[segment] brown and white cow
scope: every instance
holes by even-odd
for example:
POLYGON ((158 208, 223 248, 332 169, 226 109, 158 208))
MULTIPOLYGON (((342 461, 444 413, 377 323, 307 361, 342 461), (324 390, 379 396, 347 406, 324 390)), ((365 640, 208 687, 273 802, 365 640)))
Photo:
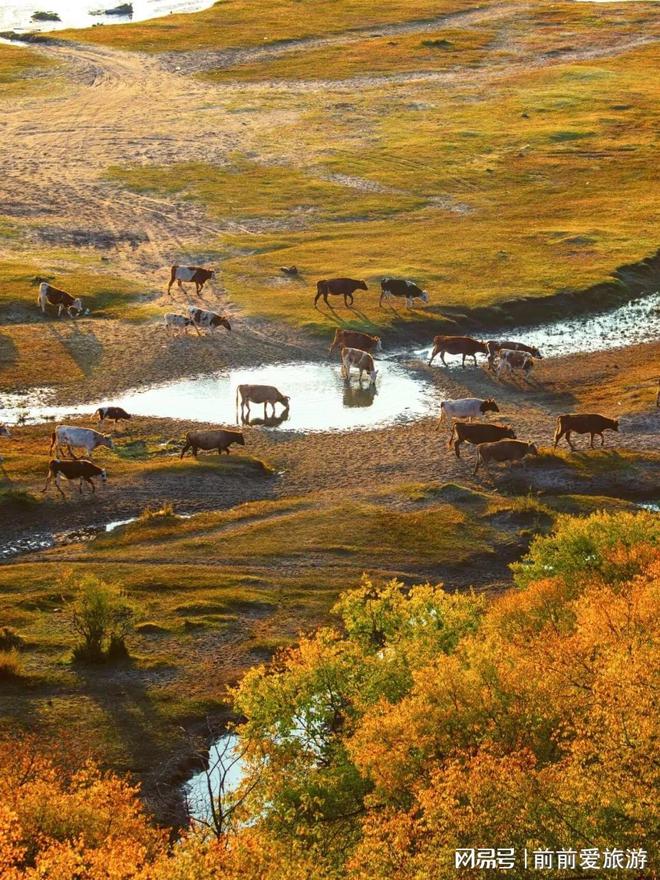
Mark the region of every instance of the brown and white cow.
POLYGON ((542 359, 542 355, 538 348, 521 342, 511 341, 497 341, 491 340, 486 343, 488 350, 488 365, 491 370, 494 368, 495 360, 500 351, 505 349, 510 350, 525 352, 534 358, 538 359, 542 359))
POLYGON ((367 352, 354 348, 344 346, 341 350, 342 372, 342 376, 349 381, 350 377, 351 367, 356 367, 359 372, 359 380, 361 383, 363 372, 368 374, 371 386, 375 384, 378 371, 375 368, 372 356, 367 352))
POLYGON ((112 438, 92 429, 67 426, 58 426, 51 434, 50 454, 55 450, 60 453, 65 446, 72 458, 77 459, 73 452, 73 448, 84 449, 89 459, 95 448, 104 447, 114 450, 114 444, 112 438))
POLYGON ((444 356, 445 354, 462 355, 462 367, 465 368, 465 357, 471 356, 477 366, 476 353, 488 354, 488 349, 485 343, 471 337, 463 336, 457 336, 439 335, 434 338, 433 349, 428 363, 431 364, 436 355, 440 354, 443 365, 447 366, 444 356))
POLYGON ((236 404, 238 408, 240 398, 241 417, 244 418, 244 412, 247 411, 249 418, 250 407, 250 403, 264 404, 264 418, 267 418, 267 405, 271 404, 273 416, 275 413, 275 404, 279 402, 283 405, 285 411, 289 411, 290 398, 284 395, 274 386, 250 384, 242 384, 237 387, 236 404))
POLYGON ((226 330, 231 331, 231 326, 228 320, 222 316, 214 312, 191 306, 188 309, 189 316, 198 334, 201 327, 213 332, 219 327, 224 327, 226 330))
POLYGON ((321 280, 317 282, 317 292, 314 301, 314 305, 317 305, 319 298, 323 297, 325 304, 329 306, 328 295, 343 297, 345 306, 353 305, 354 293, 357 289, 368 290, 366 281, 347 278, 337 278, 328 280, 321 280))
POLYGON ((358 331, 343 329, 336 329, 334 338, 329 350, 330 355, 338 348, 346 347, 359 349, 371 353, 375 351, 382 352, 382 342, 379 336, 372 335, 358 331))
POLYGON ((188 316, 172 313, 165 313, 164 318, 165 326, 167 331, 170 336, 175 335, 181 335, 182 332, 187 335, 187 330, 189 326, 194 326, 193 320, 188 316))
POLYGON ((477 459, 474 472, 476 474, 480 465, 487 467, 491 461, 498 462, 509 462, 522 460, 528 455, 539 455, 538 450, 535 444, 515 439, 503 439, 498 441, 480 444, 477 451, 477 459))
POLYGON ((79 493, 83 494, 83 481, 90 485, 94 494, 95 490, 94 478, 99 477, 104 484, 107 480, 106 471, 89 460, 83 459, 68 460, 52 459, 49 463, 49 469, 45 485, 42 491, 45 493, 53 479, 60 494, 65 497, 60 484, 61 476, 70 481, 79 479, 79 493))
POLYGON ((521 370, 526 377, 534 367, 534 359, 527 352, 518 350, 508 349, 501 349, 499 352, 499 362, 497 370, 497 374, 498 378, 505 372, 512 374, 514 370, 521 370))
POLYGON ((208 280, 215 278, 215 272, 201 267, 190 266, 188 267, 173 265, 171 269, 170 281, 167 290, 170 295, 172 285, 176 281, 179 288, 184 293, 185 291, 181 282, 193 282, 195 285, 196 293, 199 294, 208 280))
POLYGON ((46 282, 42 282, 39 287, 38 299, 37 301, 43 314, 46 315, 46 308, 48 305, 57 308, 59 318, 65 310, 70 317, 78 317, 83 311, 83 307, 82 300, 78 297, 75 298, 68 293, 54 287, 46 282))
POLYGON ((190 449, 192 450, 192 456, 197 457, 198 450, 208 451, 217 450, 220 455, 224 452, 230 455, 230 446, 235 443, 244 447, 245 443, 243 432, 225 429, 217 429, 215 430, 205 430, 188 432, 185 439, 185 443, 179 458, 183 458, 185 453, 190 449))
POLYGON ((608 430, 618 432, 619 428, 618 419, 613 419, 597 414, 590 413, 586 414, 566 414, 558 416, 554 440, 554 449, 564 435, 569 445, 572 450, 576 449, 571 440, 571 433, 583 434, 590 433, 590 447, 594 449, 594 436, 598 434, 601 438, 601 445, 604 446, 604 438, 603 431, 608 430))
POLYGON ((457 421, 453 425, 448 445, 449 449, 453 448, 457 458, 460 458, 460 445, 465 442, 478 446, 484 443, 490 443, 504 439, 515 439, 515 432, 510 426, 496 423, 472 423, 457 421))

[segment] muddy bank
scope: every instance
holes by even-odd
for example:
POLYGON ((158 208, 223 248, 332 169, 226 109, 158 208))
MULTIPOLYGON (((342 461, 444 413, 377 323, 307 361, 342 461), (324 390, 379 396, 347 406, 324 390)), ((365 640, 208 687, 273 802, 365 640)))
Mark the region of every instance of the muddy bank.
MULTIPOLYGON (((437 306, 442 315, 434 320, 434 332, 451 334, 472 333, 493 333, 520 325, 524 327, 562 320, 589 313, 596 314, 612 310, 630 301, 655 293, 660 290, 660 250, 653 255, 638 262, 617 268, 611 274, 611 280, 606 280, 581 290, 563 290, 546 297, 517 297, 492 306, 471 308, 463 308, 459 306, 437 306)), ((429 319, 409 322, 405 326, 405 332, 417 339, 428 338, 429 319)), ((382 338, 387 339, 389 335, 385 330, 382 338)))

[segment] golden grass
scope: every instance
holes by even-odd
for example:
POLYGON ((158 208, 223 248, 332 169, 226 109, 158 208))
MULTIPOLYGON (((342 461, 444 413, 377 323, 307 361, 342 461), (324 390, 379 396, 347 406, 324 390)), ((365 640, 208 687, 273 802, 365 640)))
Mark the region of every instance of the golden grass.
POLYGON ((365 0, 350 0, 320 4, 311 0, 273 0, 266 5, 247 0, 220 1, 208 10, 192 15, 171 15, 143 23, 107 26, 83 30, 59 31, 58 37, 108 45, 116 48, 150 52, 203 50, 239 46, 261 46, 268 43, 314 36, 325 36, 353 28, 387 24, 410 20, 428 19, 463 8, 461 0, 419 0, 412 6, 408 0, 385 0, 377 5, 365 0))
POLYGON ((50 77, 56 66, 54 62, 38 52, 24 47, 0 43, 0 97, 13 98, 26 94, 43 85, 43 77, 48 73, 50 77))

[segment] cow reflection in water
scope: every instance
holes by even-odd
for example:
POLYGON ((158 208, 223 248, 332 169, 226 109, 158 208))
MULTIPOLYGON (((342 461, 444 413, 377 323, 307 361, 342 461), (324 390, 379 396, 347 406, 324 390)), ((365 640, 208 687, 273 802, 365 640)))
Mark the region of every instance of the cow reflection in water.
POLYGON ((241 416, 241 424, 245 426, 261 426, 271 428, 277 427, 289 420, 289 410, 284 410, 278 415, 274 415, 263 417, 256 417, 250 418, 248 414, 244 413, 241 416))
POLYGON ((377 390, 375 385, 368 385, 367 387, 357 386, 352 386, 349 380, 344 380, 343 401, 343 406, 351 408, 360 408, 369 407, 373 405, 377 390))

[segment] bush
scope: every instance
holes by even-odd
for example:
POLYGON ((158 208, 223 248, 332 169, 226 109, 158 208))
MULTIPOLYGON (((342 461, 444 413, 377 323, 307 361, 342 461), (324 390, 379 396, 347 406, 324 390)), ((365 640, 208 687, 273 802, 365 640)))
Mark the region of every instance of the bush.
POLYGON ((74 632, 84 640, 75 647, 73 654, 75 660, 96 663, 128 657, 125 638, 134 627, 135 611, 118 588, 104 582, 93 575, 86 575, 74 585, 78 591, 78 596, 71 606, 71 622, 74 632))
POLYGON ((24 639, 11 627, 4 626, 0 631, 0 651, 19 650, 24 646, 24 639))
POLYGON ((22 658, 17 649, 12 648, 10 649, 0 649, 0 680, 16 678, 21 677, 23 670, 22 658))

